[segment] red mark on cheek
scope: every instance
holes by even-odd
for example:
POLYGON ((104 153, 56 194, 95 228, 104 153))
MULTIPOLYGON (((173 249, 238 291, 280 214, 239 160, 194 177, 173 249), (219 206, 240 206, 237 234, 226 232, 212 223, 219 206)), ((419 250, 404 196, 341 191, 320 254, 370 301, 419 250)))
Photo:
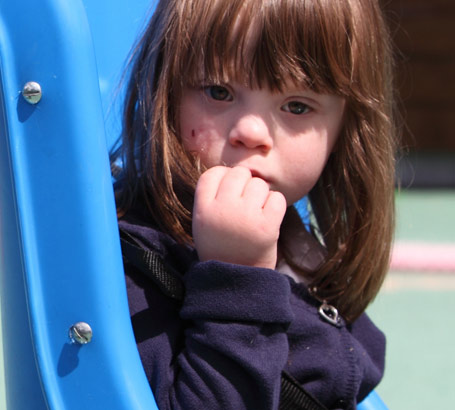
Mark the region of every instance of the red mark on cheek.
POLYGON ((195 137, 195 132, 194 128, 191 132, 191 136, 194 137, 195 137))

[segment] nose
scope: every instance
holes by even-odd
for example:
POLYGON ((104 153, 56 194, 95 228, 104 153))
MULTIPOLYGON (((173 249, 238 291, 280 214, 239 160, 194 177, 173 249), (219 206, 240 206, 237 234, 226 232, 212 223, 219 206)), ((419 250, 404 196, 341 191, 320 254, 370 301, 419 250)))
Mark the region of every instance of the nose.
POLYGON ((251 114, 246 114, 239 117, 230 130, 229 135, 229 141, 231 145, 239 147, 245 147, 251 149, 257 149, 266 153, 273 147, 273 140, 270 129, 265 118, 259 115, 251 114))

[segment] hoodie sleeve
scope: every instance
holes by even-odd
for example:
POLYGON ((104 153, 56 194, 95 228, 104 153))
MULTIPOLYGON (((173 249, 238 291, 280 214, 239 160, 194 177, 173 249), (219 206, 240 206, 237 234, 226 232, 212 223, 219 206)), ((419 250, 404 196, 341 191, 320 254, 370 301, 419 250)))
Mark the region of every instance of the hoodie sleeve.
POLYGON ((282 275, 272 270, 233 265, 214 261, 194 263, 184 275, 186 294, 181 308, 173 307, 152 289, 138 289, 138 281, 129 280, 129 293, 133 323, 142 360, 160 409, 221 409, 225 410, 260 409, 278 409, 281 375, 287 359, 289 350, 286 331, 293 317, 290 302, 290 282, 282 275), (150 330, 150 335, 141 337, 139 328, 143 329, 146 321, 150 330))

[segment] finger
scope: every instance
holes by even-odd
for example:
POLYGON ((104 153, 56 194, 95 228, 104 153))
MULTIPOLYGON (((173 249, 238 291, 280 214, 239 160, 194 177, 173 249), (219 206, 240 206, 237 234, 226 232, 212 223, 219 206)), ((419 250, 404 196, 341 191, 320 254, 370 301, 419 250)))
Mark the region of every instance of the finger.
POLYGON ((196 187, 195 196, 195 203, 199 202, 205 203, 213 201, 217 195, 220 183, 223 178, 230 169, 230 168, 222 166, 217 166, 209 169, 203 173, 199 179, 196 187))
POLYGON ((270 192, 266 201, 263 208, 263 213, 266 218, 271 221, 281 223, 284 217, 286 211, 287 205, 286 199, 283 194, 277 191, 270 191, 270 192))
POLYGON ((217 200, 223 201, 227 201, 232 200, 236 198, 240 198, 243 194, 245 187, 248 182, 252 177, 251 172, 248 168, 239 166, 229 169, 223 177, 220 183, 216 197, 217 200))
POLYGON ((246 202, 250 204, 255 207, 263 208, 268 198, 270 191, 269 186, 262 178, 252 177, 247 183, 245 187, 242 195, 246 202))

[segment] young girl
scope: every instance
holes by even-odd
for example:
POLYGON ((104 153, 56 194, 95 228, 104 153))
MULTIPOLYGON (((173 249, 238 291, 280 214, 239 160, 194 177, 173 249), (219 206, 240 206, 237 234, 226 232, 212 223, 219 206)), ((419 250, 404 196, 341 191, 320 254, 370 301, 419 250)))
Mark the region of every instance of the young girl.
POLYGON ((151 252, 146 267, 127 254, 125 260, 126 278, 133 327, 143 364, 160 409, 277 409, 280 405, 281 378, 284 373, 329 409, 353 409, 377 384, 383 375, 385 339, 363 312, 378 291, 388 267, 393 227, 393 174, 394 138, 390 51, 387 31, 376 0, 161 0, 135 52, 124 115, 123 143, 112 159, 123 159, 123 171, 116 188, 121 234, 137 246, 151 252), (308 196, 312 232, 306 230, 293 204, 304 196, 308 196), (184 295, 169 291, 166 280, 184 283, 184 295))

